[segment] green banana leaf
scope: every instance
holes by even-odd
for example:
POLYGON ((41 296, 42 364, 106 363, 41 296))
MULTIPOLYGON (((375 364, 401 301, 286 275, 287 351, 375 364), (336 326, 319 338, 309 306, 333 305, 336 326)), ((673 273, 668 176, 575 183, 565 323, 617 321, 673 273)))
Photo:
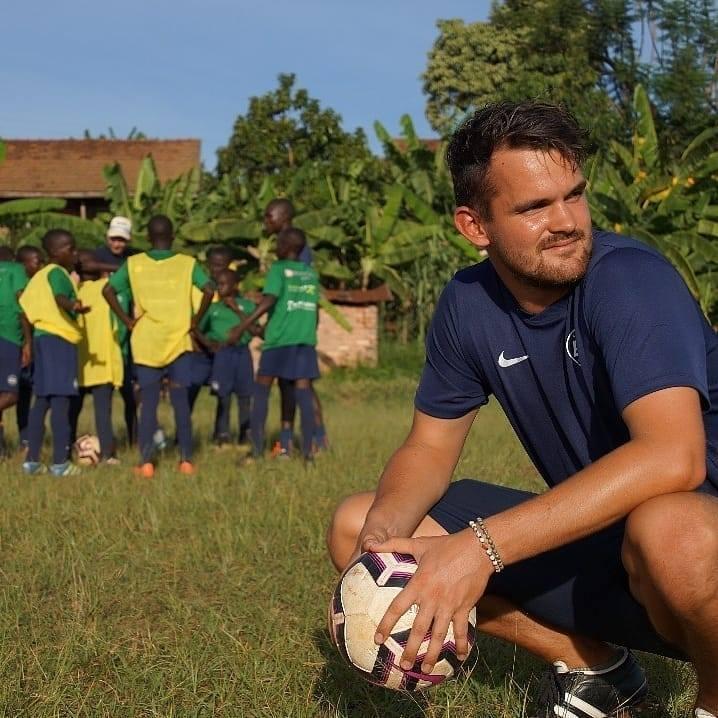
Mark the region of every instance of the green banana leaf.
POLYGON ((142 159, 133 197, 133 207, 136 213, 142 211, 145 199, 153 197, 157 191, 159 184, 155 163, 150 153, 142 159))
POLYGON ((214 220, 209 222, 189 222, 182 225, 178 231, 178 235, 193 242, 199 243, 224 242, 230 240, 255 240, 261 237, 261 228, 259 222, 234 218, 227 218, 214 220))
POLYGON ((718 135, 718 127, 711 127, 701 132, 690 142, 681 155, 681 161, 683 162, 687 161, 694 152, 714 137, 718 135))
POLYGON ((386 199, 379 221, 375 225, 373 232, 374 242, 380 244, 386 241, 391 235, 394 227, 398 219, 403 197, 403 188, 398 185, 394 185, 388 188, 386 199))
POLYGON ((718 223, 710 220, 705 219, 701 219, 698 223, 697 228, 698 233, 714 237, 718 237, 718 223))
POLYGON ((6 202, 0 203, 0 217, 6 217, 16 215, 33 215, 38 213, 64 209, 66 206, 66 201, 62 199, 46 198, 29 198, 25 199, 10 200, 6 202))
POLYGON ((429 225, 437 225, 441 223, 441 218, 437 212, 433 209, 429 203, 410 190, 404 189, 404 198, 407 206, 413 213, 420 222, 429 225))
POLYGON ((633 140, 634 148, 634 157, 646 167, 651 169, 657 165, 659 158, 659 145, 649 99, 645 88, 640 84, 635 87, 633 107, 636 115, 636 126, 633 140))
POLYGON ((110 165, 106 165, 103 169, 103 174, 106 184, 105 196, 109 201, 110 207, 113 214, 120 215, 131 218, 132 214, 129 191, 120 164, 116 162, 110 165))
POLYGON ((351 325, 341 312, 324 296, 320 296, 318 303, 321 308, 343 329, 350 333, 354 330, 351 325))

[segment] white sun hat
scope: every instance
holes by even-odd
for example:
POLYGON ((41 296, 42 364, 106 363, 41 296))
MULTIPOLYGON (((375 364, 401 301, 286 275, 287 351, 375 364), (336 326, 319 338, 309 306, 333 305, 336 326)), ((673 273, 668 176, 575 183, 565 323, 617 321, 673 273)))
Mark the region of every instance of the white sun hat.
POLYGON ((107 233, 107 238, 115 237, 119 237, 129 241, 131 240, 131 230, 132 224, 130 219, 122 216, 114 216, 111 221, 107 233))

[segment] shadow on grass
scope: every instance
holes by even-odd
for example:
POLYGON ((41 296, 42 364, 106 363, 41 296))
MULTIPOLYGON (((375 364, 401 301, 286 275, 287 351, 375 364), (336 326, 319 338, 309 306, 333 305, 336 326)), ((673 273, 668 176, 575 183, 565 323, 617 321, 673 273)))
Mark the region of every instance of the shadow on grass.
MULTIPOLYGON (((535 698, 539 680, 546 667, 520 649, 485 636, 479 636, 477 646, 467 661, 469 676, 460 676, 449 702, 460 716, 467 710, 476 715, 504 718, 525 716, 528 698, 535 698)), ((345 664, 333 645, 326 629, 316 629, 312 639, 324 659, 324 665, 313 689, 313 698, 320 707, 331 710, 331 715, 340 718, 437 718, 446 714, 447 696, 440 697, 436 702, 431 698, 438 693, 402 693, 378 688, 368 684, 345 664)), ((639 653, 639 659, 646 669, 651 689, 648 705, 641 714, 641 718, 670 718, 689 715, 693 680, 689 665, 639 653)))
MULTIPOLYGON (((331 709, 333 716, 344 718, 368 717, 385 718, 421 718, 445 715, 448 700, 460 711, 493 708, 492 716, 521 716, 528 686, 535 685, 537 662, 523 656, 519 657, 513 647, 487 637, 481 637, 466 663, 468 675, 459 676, 458 681, 453 683, 452 698, 445 694, 436 702, 431 699, 439 694, 435 691, 404 693, 378 688, 367 683, 344 663, 332 642, 326 629, 315 630, 312 639, 325 661, 314 687, 313 697, 319 706, 331 709)), ((475 715, 490 715, 484 712, 475 715)))
POLYGON ((426 698, 420 693, 411 694, 386 690, 370 685, 358 674, 352 671, 344 662, 334 646, 326 629, 316 629, 311 638, 324 659, 325 663, 315 684, 313 697, 320 706, 330 708, 337 717, 348 718, 376 716, 378 718, 421 718, 426 715, 426 698))

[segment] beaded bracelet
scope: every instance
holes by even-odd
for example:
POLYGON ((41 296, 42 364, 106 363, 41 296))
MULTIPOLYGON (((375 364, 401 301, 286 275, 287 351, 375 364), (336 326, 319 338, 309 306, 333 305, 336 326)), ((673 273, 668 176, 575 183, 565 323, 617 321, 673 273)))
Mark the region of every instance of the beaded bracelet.
POLYGON ((486 528, 484 521, 481 517, 476 517, 476 520, 469 521, 469 526, 471 527, 486 553, 493 566, 495 573, 500 573, 505 567, 494 542, 486 528))

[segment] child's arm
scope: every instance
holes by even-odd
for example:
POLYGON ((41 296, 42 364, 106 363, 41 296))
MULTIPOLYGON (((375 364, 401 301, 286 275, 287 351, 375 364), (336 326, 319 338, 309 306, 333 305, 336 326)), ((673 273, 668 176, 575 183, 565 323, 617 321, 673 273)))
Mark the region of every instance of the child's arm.
POLYGON ((115 290, 108 282, 102 290, 102 294, 112 310, 118 318, 127 328, 130 332, 134 327, 137 320, 126 313, 120 304, 115 290))
POLYGON ((21 366, 24 368, 30 365, 32 361, 32 326, 24 313, 20 313, 20 318, 23 337, 23 343, 21 352, 21 366))
POLYGON ((239 340, 244 332, 248 330, 260 317, 267 313, 276 302, 277 296, 270 294, 264 294, 260 302, 251 314, 247 315, 238 326, 232 329, 227 341, 228 344, 236 344, 239 340))
POLYGON ((104 262, 102 262, 90 257, 85 257, 79 260, 80 265, 84 272, 102 274, 111 274, 117 271, 118 266, 104 262))
POLYGON ((202 289, 203 296, 199 307, 195 315, 192 317, 190 331, 195 332, 203 317, 211 305, 214 295, 215 288, 213 282, 208 282, 202 289))
POLYGON ((193 330, 192 334, 199 344, 200 344, 208 350, 213 353, 217 352, 221 346, 220 342, 214 341, 209 339, 198 328, 193 330))
MULTIPOLYGON (((227 306, 242 320, 246 319, 248 315, 243 312, 238 305, 234 297, 228 297, 223 300, 226 306, 227 306)), ((263 336, 264 332, 264 328, 255 322, 249 326, 248 331, 254 336, 263 336)))
POLYGON ((81 301, 76 299, 74 300, 62 294, 55 294, 54 297, 58 307, 68 313, 84 314, 90 311, 91 307, 83 305, 81 301))

